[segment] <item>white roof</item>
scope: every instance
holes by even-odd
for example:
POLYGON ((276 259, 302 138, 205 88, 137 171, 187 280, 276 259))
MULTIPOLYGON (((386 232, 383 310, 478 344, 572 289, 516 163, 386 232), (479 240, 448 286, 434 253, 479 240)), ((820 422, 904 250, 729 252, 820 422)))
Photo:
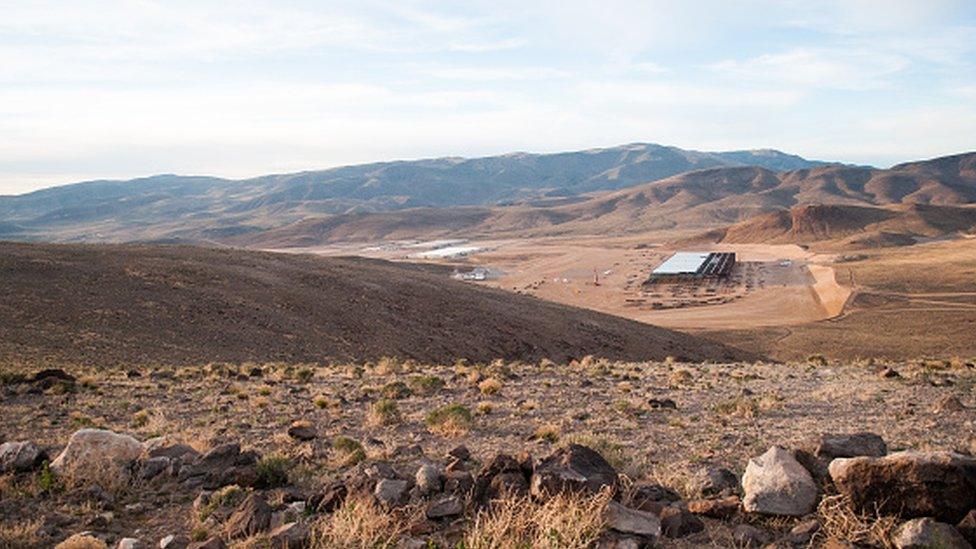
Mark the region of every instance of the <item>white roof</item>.
POLYGON ((709 256, 709 252, 678 252, 673 255, 651 272, 654 274, 676 274, 695 273, 701 266, 709 256))

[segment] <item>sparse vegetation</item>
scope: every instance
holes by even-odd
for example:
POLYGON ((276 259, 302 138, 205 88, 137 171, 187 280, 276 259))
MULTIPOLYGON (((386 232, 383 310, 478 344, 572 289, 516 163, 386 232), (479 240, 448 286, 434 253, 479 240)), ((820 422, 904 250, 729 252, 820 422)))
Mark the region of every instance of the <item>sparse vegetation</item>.
POLYGON ((291 466, 291 461, 282 456, 270 455, 261 458, 257 464, 257 474, 259 486, 266 488, 273 488, 287 485, 289 480, 288 475, 288 471, 291 466))
POLYGON ((412 394, 410 389, 403 381, 393 381, 382 387, 381 394, 385 399, 400 399, 409 397, 412 394))
POLYGON ((435 375, 416 375, 408 378, 408 386, 413 392, 424 395, 429 395, 441 390, 445 384, 444 380, 440 377, 435 375))
POLYGON ((497 393, 501 390, 502 386, 502 381, 496 378, 489 378, 484 380, 479 383, 478 387, 481 393, 485 395, 493 395, 497 393))
POLYGON ((431 412, 426 416, 425 423, 430 431, 447 437, 457 436, 468 432, 473 427, 473 414, 468 408, 460 404, 454 404, 441 407, 431 412))
POLYGON ((378 426, 383 426, 396 424, 402 421, 400 412, 396 402, 390 399, 382 399, 370 405, 367 415, 367 420, 371 425, 378 426))
POLYGON ((361 443, 349 437, 343 436, 339 436, 334 439, 332 445, 334 457, 333 462, 334 466, 341 468, 354 465, 366 459, 366 453, 364 448, 361 443))

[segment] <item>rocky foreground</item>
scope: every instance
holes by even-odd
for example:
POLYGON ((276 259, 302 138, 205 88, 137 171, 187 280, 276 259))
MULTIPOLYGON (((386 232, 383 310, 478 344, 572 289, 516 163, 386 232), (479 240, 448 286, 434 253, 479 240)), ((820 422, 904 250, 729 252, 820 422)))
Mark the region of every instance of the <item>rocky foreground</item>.
POLYGON ((976 461, 973 452, 972 364, 829 365, 818 359, 802 365, 748 365, 626 364, 591 361, 563 366, 506 364, 442 367, 389 363, 298 372, 267 365, 189 371, 135 370, 81 378, 60 369, 6 378, 3 390, 4 443, 0 447, 0 546, 81 548, 358 547, 845 547, 966 548, 976 543, 976 461), (689 456, 688 444, 709 443, 728 446, 689 456), (859 393, 866 397, 827 406, 825 402, 859 393), (216 425, 215 434, 204 442, 198 435, 216 425), (121 399, 140 401, 133 414, 121 399), (276 409, 285 420, 262 420, 276 409))

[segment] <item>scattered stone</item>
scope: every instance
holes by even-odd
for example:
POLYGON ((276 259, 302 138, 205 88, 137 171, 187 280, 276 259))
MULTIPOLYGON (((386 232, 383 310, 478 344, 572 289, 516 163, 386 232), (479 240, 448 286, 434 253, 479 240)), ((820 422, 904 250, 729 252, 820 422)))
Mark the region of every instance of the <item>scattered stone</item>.
POLYGON ((671 399, 667 398, 660 399, 656 398, 651 398, 648 400, 648 404, 651 409, 677 409, 675 401, 671 399))
POLYGON ((144 549, 145 545, 137 538, 130 538, 126 537, 128 538, 123 538, 118 542, 117 549, 144 549))
POLYGON ((157 437, 143 442, 143 446, 149 458, 162 457, 173 459, 181 458, 187 461, 191 461, 199 457, 200 454, 193 448, 185 444, 175 443, 170 443, 166 437, 157 437))
POLYGON ((194 462, 182 468, 179 473, 180 479, 188 485, 212 490, 224 486, 235 484, 239 486, 253 486, 258 482, 258 478, 256 465, 258 460, 257 453, 250 451, 242 452, 238 443, 231 443, 222 445, 212 449, 194 462))
POLYGON ((423 464, 417 471, 415 475, 415 484, 423 495, 439 492, 443 489, 443 482, 444 476, 439 468, 431 464, 423 464))
POLYGON ((348 493, 347 488, 343 482, 336 481, 326 486, 324 490, 320 493, 312 496, 308 501, 308 507, 320 513, 330 513, 341 507, 348 493))
POLYGON ((640 549, 649 545, 639 538, 632 536, 619 533, 611 530, 603 533, 598 539, 595 544, 595 549, 640 549))
POLYGON ((894 378, 900 378, 901 374, 896 370, 890 367, 887 367, 879 373, 880 377, 889 379, 894 378))
POLYGON ((107 468, 114 468, 121 474, 126 466, 139 458, 143 451, 142 445, 133 437, 112 432, 107 430, 86 428, 79 430, 72 434, 64 450, 50 465, 51 470, 59 474, 68 474, 80 477, 96 478, 106 473, 107 468))
POLYGON ((160 549, 186 549, 192 541, 187 536, 181 535, 168 535, 161 539, 158 545, 160 549))
POLYGON ((404 503, 410 486, 408 481, 396 479, 387 479, 385 478, 380 480, 375 484, 374 495, 381 504, 389 508, 395 507, 404 503))
POLYGON ((661 535, 661 521, 655 514, 628 508, 613 500, 608 503, 605 513, 605 518, 608 527, 618 532, 626 534, 633 534, 645 537, 656 538, 661 535))
POLYGON ((445 473, 443 490, 448 493, 462 496, 467 494, 474 488, 474 480, 471 474, 465 471, 449 471, 445 473))
POLYGON ((548 493, 556 493, 564 491, 595 493, 608 486, 615 490, 618 486, 618 475, 612 466, 597 452, 587 447, 576 444, 571 444, 557 450, 540 462, 531 478, 530 493, 536 497, 543 497, 548 493))
POLYGON ((461 445, 454 448, 448 452, 448 456, 456 459, 462 461, 468 461, 471 457, 470 452, 466 446, 461 445))
POLYGON ((728 469, 714 466, 706 466, 700 468, 694 472, 689 483, 689 488, 699 495, 704 497, 719 496, 727 496, 735 493, 739 483, 738 477, 728 469))
POLYGON ((145 480, 149 480, 158 476, 170 468, 172 464, 172 460, 167 457, 154 457, 142 462, 140 471, 139 472, 139 477, 145 480))
POLYGON ((287 523, 272 530, 268 535, 270 546, 279 549, 303 549, 309 546, 311 535, 311 529, 307 523, 299 521, 287 523))
POLYGON ((742 479, 742 484, 745 495, 743 502, 744 509, 748 512, 777 515, 802 516, 812 511, 818 498, 818 488, 810 474, 794 457, 792 453, 781 447, 773 446, 763 455, 750 460, 742 479))
POLYGON ((802 522, 794 526, 787 535, 787 541, 796 545, 807 545, 815 534, 820 530, 821 524, 819 520, 815 519, 811 519, 802 522))
POLYGON ((475 498, 479 501, 485 501, 497 498, 505 494, 521 494, 527 492, 529 488, 529 484, 518 461, 510 455, 504 454, 496 454, 479 472, 474 482, 474 488, 475 498))
POLYGON ((287 431, 287 433, 290 437, 300 441, 309 441, 317 438, 317 434, 314 428, 308 422, 296 421, 287 431))
POLYGON ((680 496, 672 490, 658 484, 643 482, 639 482, 632 487, 631 505, 636 508, 645 511, 654 512, 671 503, 680 500, 680 496))
POLYGON ((715 499, 701 499, 688 501, 685 506, 691 513, 711 518, 724 519, 731 517, 738 513, 741 507, 741 502, 739 496, 728 496, 730 497, 715 499))
POLYGON ((23 472, 29 471, 40 465, 45 456, 41 451, 33 442, 27 441, 21 441, 19 442, 6 442, 0 445, 0 473, 23 472))
POLYGON ((244 501, 228 518, 224 526, 224 530, 227 537, 232 539, 239 538, 245 538, 268 530, 270 526, 272 510, 263 497, 257 494, 251 494, 244 501))
POLYGON ((748 524, 740 524, 733 529, 732 536, 738 547, 760 547, 770 542, 770 536, 766 532, 748 524))
POLYGON ((965 411, 966 407, 962 403, 956 396, 950 395, 945 395, 935 403, 932 409, 933 413, 940 414, 948 414, 965 411))
POLYGON ((463 514, 464 510, 464 506, 460 498, 453 496, 448 496, 430 503, 427 507, 425 512, 428 519, 434 520, 449 517, 457 516, 463 514))
POLYGON ((976 545, 976 509, 974 509, 969 511, 967 515, 957 524, 957 529, 970 544, 976 545))
POLYGON ((882 437, 873 433, 864 432, 860 433, 841 435, 834 435, 826 434, 821 436, 813 452, 817 457, 829 459, 857 457, 859 456, 880 457, 887 454, 887 446, 882 437))
POLYGON ((951 452, 908 452, 894 453, 880 458, 862 457, 837 459, 831 462, 829 472, 839 492, 849 498, 858 510, 865 512, 876 512, 908 518, 931 517, 954 525, 976 506, 976 459, 951 452))
POLYGON ((897 549, 972 549, 972 547, 953 526, 926 517, 910 520, 899 527, 894 536, 893 541, 897 549))
POLYGON ((662 531, 665 537, 672 538, 681 538, 691 534, 703 531, 705 527, 704 523, 696 516, 685 509, 673 506, 663 507, 658 515, 661 522, 662 531))

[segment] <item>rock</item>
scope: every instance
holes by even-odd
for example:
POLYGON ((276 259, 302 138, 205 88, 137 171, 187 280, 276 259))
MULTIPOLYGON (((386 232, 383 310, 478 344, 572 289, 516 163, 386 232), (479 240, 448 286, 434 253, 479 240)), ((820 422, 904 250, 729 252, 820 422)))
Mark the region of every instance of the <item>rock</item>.
POLYGON ((733 529, 732 533, 732 537, 735 542, 737 547, 760 547, 769 542, 770 536, 766 532, 748 524, 740 524, 733 529))
POLYGON ((179 535, 168 535, 160 540, 158 545, 160 549, 186 549, 192 541, 187 536, 179 535))
POLYGON ((317 434, 312 426, 304 422, 295 422, 287 431, 287 433, 290 437, 300 441, 309 441, 317 438, 317 434))
POLYGON ((464 510, 464 506, 460 498, 453 496, 448 496, 432 502, 427 507, 425 512, 428 519, 436 520, 437 519, 456 516, 463 514, 464 510))
POLYGON ((888 367, 878 373, 880 377, 889 379, 894 378, 900 378, 901 374, 896 370, 890 367, 888 367))
POLYGON ((957 529, 970 544, 976 545, 976 509, 974 509, 969 511, 967 515, 957 524, 957 529))
POLYGON ((958 398, 952 395, 945 395, 934 404, 932 409, 933 413, 940 414, 950 414, 965 411, 966 407, 961 402, 958 398))
POLYGON ((464 496, 469 493, 474 487, 474 480, 471 474, 465 471, 450 471, 445 473, 443 490, 447 493, 464 496))
POLYGON ((666 398, 662 399, 655 398, 651 398, 648 400, 648 404, 651 409, 677 409, 675 401, 671 399, 666 398))
POLYGON ((643 542, 640 538, 615 532, 611 530, 603 533, 596 541, 594 545, 594 549, 641 549, 649 545, 643 542))
POLYGON ((893 537, 894 546, 899 549, 972 549, 972 547, 953 526, 926 517, 911 520, 900 526, 893 537))
POLYGON ((645 537, 656 538, 661 535, 661 522, 659 518, 651 513, 628 508, 615 501, 611 500, 608 504, 605 513, 605 518, 608 527, 618 532, 626 534, 633 534, 645 537))
POLYGON ((873 433, 863 432, 854 434, 834 435, 826 434, 821 436, 814 449, 814 456, 831 460, 837 458, 845 458, 863 456, 880 457, 887 454, 887 446, 882 437, 873 433))
POLYGON ((33 442, 27 441, 21 441, 19 442, 6 442, 0 445, 0 473, 25 472, 29 471, 40 465, 45 456, 41 451, 33 442))
POLYGON ((829 472, 839 492, 849 498, 857 509, 864 512, 898 515, 904 518, 931 517, 954 525, 976 506, 976 459, 951 452, 908 452, 891 454, 880 458, 862 457, 836 459, 830 463, 829 472))
POLYGON ((689 483, 689 488, 698 494, 704 497, 717 496, 727 496, 735 493, 739 483, 738 477, 728 469, 714 466, 706 466, 700 468, 694 472, 689 483))
POLYGON ((112 473, 123 474, 128 465, 139 458, 143 452, 142 445, 133 437, 106 430, 85 428, 72 434, 65 448, 50 465, 50 469, 56 473, 81 477, 96 478, 112 473))
POLYGON ((705 527, 704 523, 693 514, 685 509, 679 507, 669 506, 663 508, 658 515, 661 522, 662 531, 665 537, 672 538, 680 538, 698 532, 703 531, 705 527))
POLYGON ((54 549, 107 549, 107 545, 105 542, 88 532, 81 532, 73 535, 56 545, 54 549))
POLYGON ((330 513, 341 507, 348 493, 347 487, 341 481, 335 481, 326 486, 323 491, 310 497, 307 503, 308 507, 320 513, 330 513))
POLYGON ((811 519, 802 522, 794 526, 787 535, 786 540, 795 545, 807 545, 815 534, 820 530, 821 524, 819 520, 815 519, 811 519))
MULTIPOLYGON (((474 481, 474 497, 479 501, 485 501, 497 498, 507 493, 514 494, 521 494, 528 491, 529 484, 518 461, 510 455, 504 454, 497 454, 493 459, 482 467, 474 481)), ((450 482, 450 476, 446 479, 450 482)))
POLYGON ((172 464, 172 460, 167 457, 154 457, 142 462, 139 472, 139 477, 144 480, 148 480, 158 476, 170 468, 172 464))
POLYGON ((218 537, 213 537, 201 542, 194 542, 187 546, 187 549, 226 549, 226 544, 218 537))
POLYGON ((616 490, 619 482, 617 472, 600 454, 589 448, 578 444, 571 444, 557 450, 540 462, 531 478, 530 491, 533 496, 541 498, 548 494, 566 491, 595 493, 606 487, 616 490))
POLYGON ((311 537, 311 530, 308 524, 300 521, 288 523, 278 527, 271 531, 267 536, 271 546, 277 549, 304 549, 310 545, 311 537))
POLYGON ((743 506, 746 511, 774 515, 801 516, 811 512, 816 504, 819 490, 809 472, 796 460, 790 451, 774 445, 763 455, 750 460, 742 479, 744 493, 743 506))
POLYGON ((36 373, 27 381, 33 385, 33 392, 39 392, 47 389, 55 385, 62 384, 73 386, 77 381, 75 377, 67 373, 62 369, 45 369, 36 373))
POLYGON ((638 482, 631 490, 631 505, 637 509, 654 512, 671 503, 680 500, 680 496, 672 490, 658 484, 643 482, 638 482))
POLYGON ((423 495, 439 492, 443 489, 443 480, 444 476, 439 468, 431 464, 423 464, 417 471, 415 475, 415 484, 423 495))
POLYGON ((137 538, 123 538, 118 542, 117 549, 144 549, 145 545, 137 538))
POLYGON ((257 494, 250 494, 230 516, 224 524, 224 530, 227 537, 232 539, 239 538, 245 538, 268 530, 270 526, 272 510, 263 497, 257 494))
POLYGON ((164 437, 158 437, 144 442, 143 446, 149 458, 164 457, 172 459, 182 458, 186 461, 193 461, 201 455, 193 447, 180 443, 171 443, 164 437))
POLYGON ((470 452, 466 446, 461 445, 454 448, 448 452, 448 456, 449 456, 461 461, 465 461, 469 460, 471 456, 470 452))
POLYGON ((381 504, 389 508, 395 507, 404 503, 410 486, 408 481, 395 479, 384 479, 379 480, 376 484, 374 490, 374 495, 381 504))
POLYGON ((741 507, 741 502, 739 496, 728 496, 730 497, 715 499, 706 499, 690 500, 685 505, 689 512, 698 515, 719 519, 726 519, 738 513, 741 507))
POLYGON ((253 486, 258 482, 258 478, 256 465, 258 460, 257 454, 250 451, 242 452, 239 445, 235 443, 231 443, 215 447, 194 462, 183 467, 180 471, 179 476, 182 481, 191 486, 199 486, 210 490, 233 484, 244 487, 253 486))

